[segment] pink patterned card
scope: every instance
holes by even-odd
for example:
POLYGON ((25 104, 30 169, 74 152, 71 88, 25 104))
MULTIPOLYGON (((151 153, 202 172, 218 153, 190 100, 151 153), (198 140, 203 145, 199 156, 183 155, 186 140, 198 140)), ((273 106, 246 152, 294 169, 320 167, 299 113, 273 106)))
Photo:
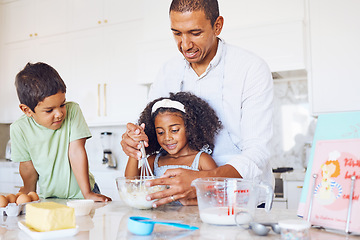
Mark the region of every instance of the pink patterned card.
POLYGON ((360 233, 360 201, 359 197, 360 193, 360 139, 344 139, 342 140, 319 140, 316 144, 310 182, 304 212, 304 219, 307 219, 311 198, 311 193, 314 189, 313 205, 311 209, 310 218, 310 222, 314 225, 345 231, 348 214, 349 205, 350 201, 351 177, 355 175, 353 198, 352 204, 352 208, 350 216, 349 232, 360 233), (314 173, 318 176, 315 180, 315 186, 313 177, 314 173))

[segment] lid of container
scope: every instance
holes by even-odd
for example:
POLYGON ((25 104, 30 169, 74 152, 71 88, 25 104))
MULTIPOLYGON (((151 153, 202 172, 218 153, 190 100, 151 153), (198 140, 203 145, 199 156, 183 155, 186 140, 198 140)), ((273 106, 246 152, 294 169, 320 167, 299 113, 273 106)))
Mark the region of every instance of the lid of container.
POLYGON ((307 229, 311 227, 311 223, 307 221, 300 219, 290 219, 286 220, 282 220, 278 223, 280 227, 280 228, 285 229, 289 229, 298 230, 296 231, 307 229))

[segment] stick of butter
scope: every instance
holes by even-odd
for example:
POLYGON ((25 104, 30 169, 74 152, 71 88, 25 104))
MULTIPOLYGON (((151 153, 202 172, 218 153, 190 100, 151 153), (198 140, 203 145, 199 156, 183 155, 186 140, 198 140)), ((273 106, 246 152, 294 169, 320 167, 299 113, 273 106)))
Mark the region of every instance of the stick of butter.
POLYGON ((69 207, 58 203, 52 202, 42 202, 38 203, 26 204, 26 214, 25 218, 27 226, 33 228, 34 230, 42 232, 49 231, 74 228, 76 227, 75 222, 75 217, 74 208, 69 207))

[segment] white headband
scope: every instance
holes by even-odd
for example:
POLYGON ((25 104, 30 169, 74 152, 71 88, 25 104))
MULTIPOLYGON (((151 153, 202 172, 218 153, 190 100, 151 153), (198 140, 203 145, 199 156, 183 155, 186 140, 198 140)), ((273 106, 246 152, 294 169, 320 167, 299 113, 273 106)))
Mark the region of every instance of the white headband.
POLYGON ((168 99, 164 99, 162 100, 157 102, 153 105, 152 109, 152 113, 153 113, 158 109, 162 107, 163 108, 172 108, 176 109, 185 113, 185 109, 183 104, 177 101, 175 101, 168 99))

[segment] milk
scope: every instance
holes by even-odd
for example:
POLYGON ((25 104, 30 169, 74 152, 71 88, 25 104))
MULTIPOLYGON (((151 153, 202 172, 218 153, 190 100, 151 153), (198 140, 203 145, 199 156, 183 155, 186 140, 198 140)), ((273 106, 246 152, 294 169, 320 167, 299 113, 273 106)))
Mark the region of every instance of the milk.
POLYGON ((245 213, 243 214, 238 214, 237 219, 238 224, 245 224, 250 222, 251 220, 251 216, 249 212, 245 209, 243 208, 236 208, 234 209, 226 207, 210 207, 212 208, 201 209, 200 212, 200 217, 203 222, 211 224, 222 225, 236 225, 235 218, 236 213, 240 212, 241 211, 245 213))

